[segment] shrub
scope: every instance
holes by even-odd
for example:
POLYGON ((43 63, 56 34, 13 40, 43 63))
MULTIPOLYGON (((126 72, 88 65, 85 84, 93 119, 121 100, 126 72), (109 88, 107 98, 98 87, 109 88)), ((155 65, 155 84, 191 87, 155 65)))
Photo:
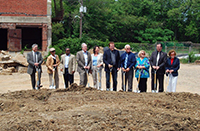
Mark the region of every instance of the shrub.
POLYGON ((183 63, 193 63, 197 60, 200 60, 200 59, 199 55, 198 57, 194 55, 196 54, 193 52, 192 52, 188 54, 188 58, 184 59, 180 59, 180 62, 183 63))

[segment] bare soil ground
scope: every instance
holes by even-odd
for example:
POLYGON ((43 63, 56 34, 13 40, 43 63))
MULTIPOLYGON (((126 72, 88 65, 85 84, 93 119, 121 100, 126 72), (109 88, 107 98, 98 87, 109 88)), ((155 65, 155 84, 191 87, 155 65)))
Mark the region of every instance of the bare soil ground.
MULTIPOLYGON (((30 76, 26 74, 20 74, 16 73, 10 76, 0 76, 0 121, 1 130, 6 130, 13 131, 18 130, 22 131, 25 130, 42 130, 47 131, 52 130, 60 130, 64 131, 73 130, 196 130, 200 130, 200 96, 199 81, 200 73, 199 71, 200 65, 187 65, 181 65, 180 73, 178 78, 177 89, 177 93, 149 93, 150 89, 150 78, 148 81, 148 93, 141 93, 139 94, 131 92, 117 92, 99 91, 93 88, 87 88, 73 84, 69 89, 64 89, 63 83, 61 74, 60 77, 60 89, 52 90, 47 89, 48 87, 48 76, 46 72, 46 67, 43 67, 42 81, 44 88, 40 90, 31 90, 30 80, 30 76)), ((118 91, 121 87, 121 76, 118 79, 118 91)), ((77 73, 75 75, 75 82, 79 83, 79 77, 77 73)), ((134 80, 134 88, 137 85, 136 80, 134 80)), ((90 76, 90 85, 92 85, 92 80, 90 76)), ((105 85, 105 77, 103 77, 103 82, 105 85)))

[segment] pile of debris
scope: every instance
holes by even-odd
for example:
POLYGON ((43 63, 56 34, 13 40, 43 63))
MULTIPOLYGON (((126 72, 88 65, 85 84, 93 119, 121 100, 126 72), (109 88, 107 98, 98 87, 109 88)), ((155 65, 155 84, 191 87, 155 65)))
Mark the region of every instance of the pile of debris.
POLYGON ((3 51, 0 51, 0 75, 12 75, 13 72, 26 73, 27 71, 28 64, 26 59, 25 56, 20 53, 17 53, 14 57, 10 57, 12 56, 8 53, 10 52, 5 51, 1 50, 3 51))
POLYGON ((196 64, 200 64, 200 60, 196 60, 195 63, 196 64))

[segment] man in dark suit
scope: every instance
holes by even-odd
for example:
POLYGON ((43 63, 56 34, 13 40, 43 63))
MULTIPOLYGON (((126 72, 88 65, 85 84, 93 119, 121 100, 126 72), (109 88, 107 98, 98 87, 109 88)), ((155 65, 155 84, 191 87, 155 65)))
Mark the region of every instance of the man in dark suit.
POLYGON ((122 72, 122 90, 125 91, 126 91, 126 85, 128 79, 128 91, 132 92, 132 88, 133 76, 133 67, 134 67, 136 63, 136 59, 134 54, 131 52, 130 45, 125 45, 125 48, 126 52, 121 55, 120 60, 122 72), (125 82, 123 79, 123 73, 125 73, 125 82), (125 90, 123 86, 123 85, 125 85, 125 90))
POLYGON ((41 84, 41 74, 42 70, 41 65, 43 61, 43 60, 42 56, 40 52, 38 52, 38 46, 37 44, 33 44, 32 47, 32 51, 27 54, 27 62, 29 63, 27 73, 30 74, 31 78, 32 86, 33 89, 39 89, 43 86, 39 85, 41 84), (35 78, 35 74, 37 70, 38 74, 37 87, 35 87, 36 82, 35 78))
POLYGON ((152 79, 151 84, 152 92, 155 92, 154 85, 154 74, 156 70, 156 87, 157 85, 157 79, 159 82, 159 92, 163 92, 164 90, 163 84, 165 71, 165 64, 167 60, 167 54, 164 52, 162 52, 162 44, 160 43, 159 42, 156 46, 156 50, 158 51, 153 52, 151 56, 149 62, 150 60, 150 64, 152 69, 151 76, 151 81, 152 79))
POLYGON ((110 71, 112 72, 113 84, 113 90, 116 91, 117 91, 117 73, 120 67, 120 56, 119 51, 114 49, 115 45, 114 46, 114 42, 110 42, 109 45, 109 49, 104 52, 103 59, 104 64, 105 63, 106 79, 106 87, 107 89, 105 90, 110 90, 110 71), (111 68, 112 70, 112 71, 110 70, 111 68))
POLYGON ((78 52, 77 53, 76 59, 78 64, 77 68, 77 72, 79 72, 80 78, 80 85, 82 85, 86 86, 87 82, 88 82, 87 77, 87 73, 90 71, 92 62, 91 59, 91 55, 87 50, 87 45, 84 43, 82 43, 82 50, 78 52))

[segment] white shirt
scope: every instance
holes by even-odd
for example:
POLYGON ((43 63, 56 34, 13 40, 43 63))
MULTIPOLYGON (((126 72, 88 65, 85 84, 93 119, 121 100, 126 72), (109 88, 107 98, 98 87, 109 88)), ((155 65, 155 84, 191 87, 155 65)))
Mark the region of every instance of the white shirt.
POLYGON ((65 68, 68 68, 69 60, 70 55, 71 54, 65 56, 65 68))
POLYGON ((160 52, 158 52, 157 57, 156 66, 158 66, 158 62, 160 57, 160 52))
POLYGON ((38 63, 37 53, 33 51, 32 50, 34 62, 37 63, 38 63), (35 59, 35 57, 36 57, 36 58, 35 59))
POLYGON ((85 66, 87 66, 88 60, 88 56, 87 51, 85 52, 82 50, 85 60, 85 66))

